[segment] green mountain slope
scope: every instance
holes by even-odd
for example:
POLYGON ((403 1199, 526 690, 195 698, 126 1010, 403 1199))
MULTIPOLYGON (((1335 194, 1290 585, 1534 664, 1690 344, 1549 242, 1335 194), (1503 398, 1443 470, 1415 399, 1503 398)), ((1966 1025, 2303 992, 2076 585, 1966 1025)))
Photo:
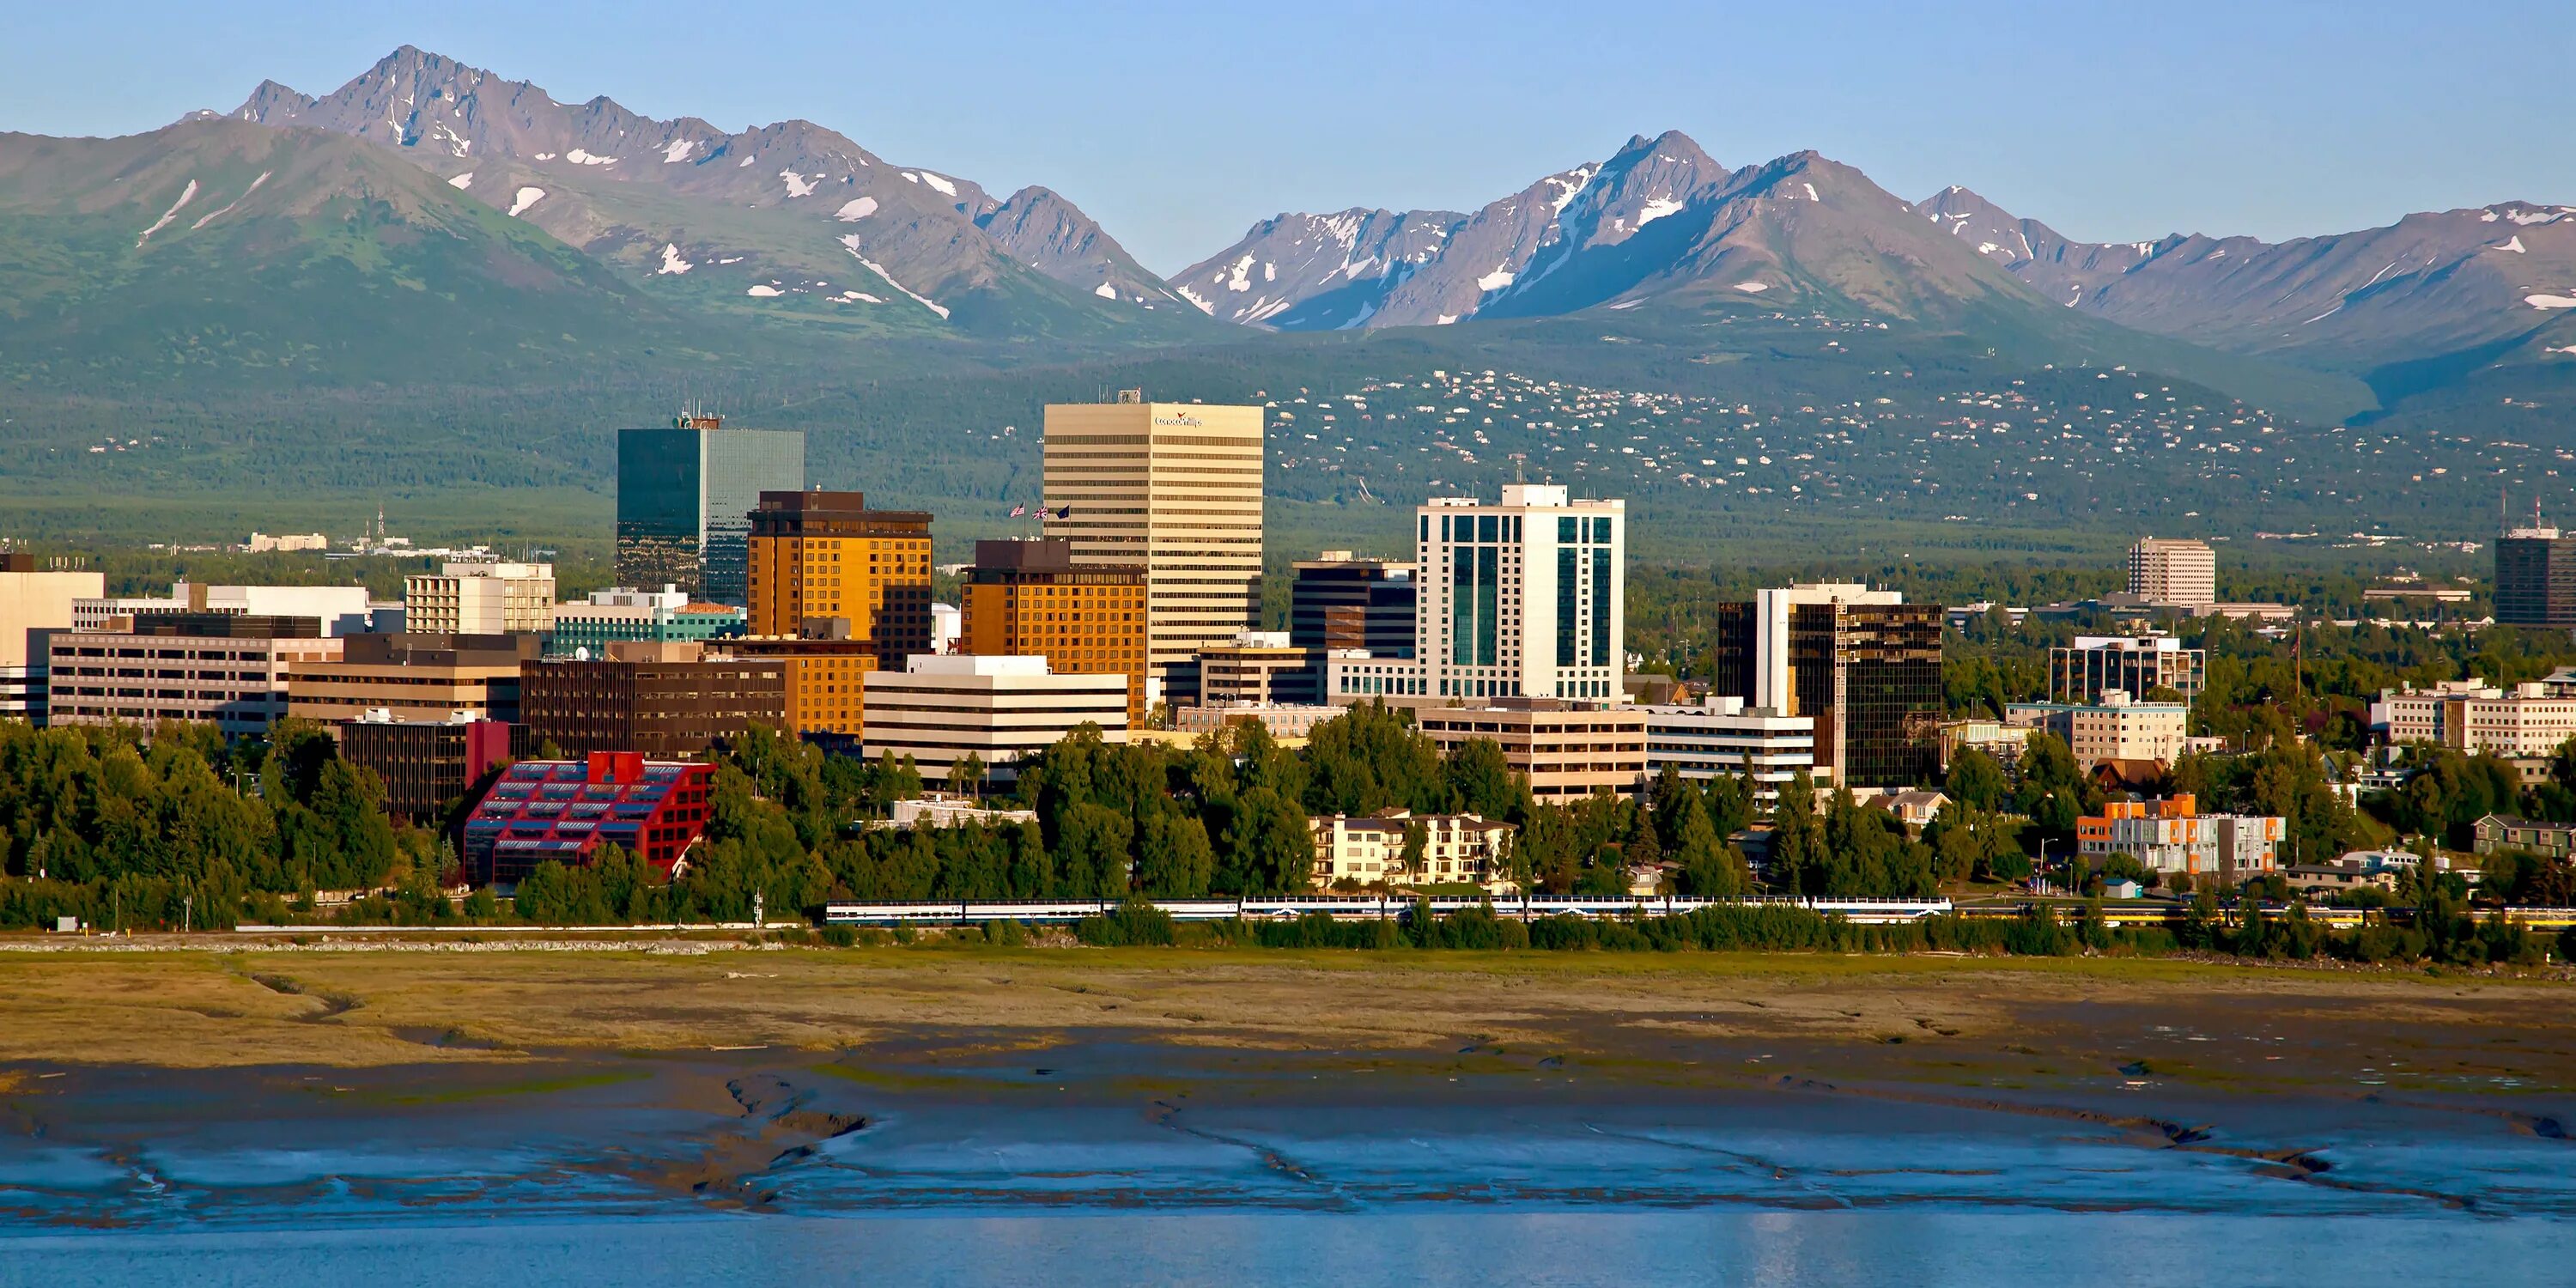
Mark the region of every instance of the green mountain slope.
POLYGON ((654 349, 680 361, 707 362, 737 347, 737 338, 691 320, 558 242, 355 140, 211 120, 105 141, 0 136, 0 368, 18 382, 95 392, 141 382, 359 384, 446 380, 490 385, 537 378, 561 363, 654 349))

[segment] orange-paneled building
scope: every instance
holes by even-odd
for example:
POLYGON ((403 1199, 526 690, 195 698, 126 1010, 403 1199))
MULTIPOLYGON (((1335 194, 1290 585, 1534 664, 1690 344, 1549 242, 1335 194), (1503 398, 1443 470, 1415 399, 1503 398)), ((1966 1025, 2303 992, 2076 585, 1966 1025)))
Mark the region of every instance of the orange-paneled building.
POLYGON ((746 637, 730 644, 740 654, 780 660, 786 667, 789 724, 795 733, 863 734, 863 675, 880 667, 901 670, 907 655, 932 652, 930 515, 926 512, 870 510, 862 492, 763 491, 750 520, 746 637))
POLYGON ((1129 725, 1141 727, 1145 714, 1145 679, 1150 664, 1147 622, 1147 576, 1142 567, 1074 563, 1071 541, 1059 538, 1033 541, 977 541, 976 561, 963 588, 961 651, 981 655, 1044 656, 1054 674, 1124 674, 1128 679, 1129 725))

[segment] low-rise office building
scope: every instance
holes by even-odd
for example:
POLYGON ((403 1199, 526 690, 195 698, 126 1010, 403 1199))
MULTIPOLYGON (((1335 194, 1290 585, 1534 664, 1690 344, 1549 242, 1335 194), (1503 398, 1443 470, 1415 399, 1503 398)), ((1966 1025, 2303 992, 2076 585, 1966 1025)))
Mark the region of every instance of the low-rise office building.
MULTIPOLYGON (((1714 694, 1698 704, 1644 705, 1634 708, 1645 716, 1648 745, 1646 773, 1658 776, 1665 765, 1673 765, 1685 779, 1704 780, 1740 774, 1750 778, 1758 801, 1775 801, 1781 788, 1802 772, 1817 777, 1814 719, 1783 715, 1769 709, 1748 708, 1740 697, 1714 694)), ((1819 781, 1831 779, 1827 768, 1819 781)))
POLYGON ((1106 741, 1124 742, 1128 735, 1128 679, 1120 673, 1054 674, 1043 657, 923 654, 909 658, 904 671, 878 670, 864 676, 867 718, 862 754, 871 761, 887 755, 912 759, 925 781, 945 781, 953 767, 970 754, 981 760, 990 783, 1012 782, 1019 760, 1056 742, 1085 724, 1097 725, 1106 741))
POLYGON ((1322 701, 1326 652, 1292 645, 1288 632, 1240 632, 1230 644, 1202 648, 1197 658, 1199 705, 1316 705, 1322 701))
POLYGON ((339 658, 344 641, 325 635, 322 623, 313 617, 276 617, 227 613, 154 613, 131 619, 130 629, 69 631, 54 634, 49 641, 49 724, 126 724, 149 726, 164 720, 212 722, 228 737, 258 735, 289 711, 289 675, 296 666, 339 658))
POLYGON ((555 604, 553 630, 547 649, 548 656, 604 656, 611 642, 700 643, 743 633, 747 610, 739 607, 692 601, 685 593, 668 586, 661 590, 610 589, 592 592, 585 600, 555 604))
POLYGON ((2016 772, 2022 753, 2026 751, 2030 729, 1994 719, 1973 718, 1943 722, 1940 729, 1941 758, 1939 768, 1945 776, 1960 752, 1973 748, 1986 754, 2008 773, 2016 772))
POLYGON ((182 581, 173 584, 171 595, 82 598, 74 600, 74 629, 96 631, 111 630, 116 619, 182 614, 232 615, 280 619, 309 617, 316 620, 323 635, 334 637, 377 629, 378 609, 363 586, 299 586, 215 585, 182 581))
POLYGON ((1446 755, 1470 740, 1483 739, 1497 743, 1512 771, 1528 778, 1533 796, 1541 803, 1563 803, 1603 791, 1631 794, 1647 779, 1647 716, 1629 706, 1553 699, 1499 699, 1489 706, 1424 708, 1417 712, 1418 726, 1446 755))
POLYGON ((554 745, 568 755, 632 751, 661 761, 698 757, 720 740, 738 737, 753 723, 781 730, 787 725, 784 668, 777 660, 707 655, 698 644, 611 643, 607 657, 588 660, 542 659, 523 664, 520 696, 522 717, 532 746, 554 745))
POLYGON ((854 744, 864 731, 864 677, 880 666, 881 656, 875 642, 849 638, 844 619, 805 619, 808 634, 799 636, 744 636, 723 641, 722 648, 732 656, 776 661, 781 667, 785 686, 785 728, 792 733, 827 741, 838 739, 854 744))
POLYGON ((866 823, 868 829, 909 829, 919 827, 941 828, 972 825, 994 828, 1037 824, 1037 813, 1033 810, 986 806, 978 797, 933 791, 916 798, 892 802, 888 821, 866 823))
POLYGON ((517 723, 522 664, 538 656, 537 635, 444 635, 405 633, 345 635, 339 657, 295 664, 288 674, 289 715, 334 726, 381 710, 389 720, 446 722, 459 717, 517 723))
POLYGON ((1344 708, 1314 704, 1262 704, 1245 702, 1220 705, 1198 705, 1178 707, 1171 712, 1173 730, 1192 735, 1215 732, 1235 724, 1258 723, 1275 739, 1296 741, 1308 738, 1316 725, 1344 713, 1344 708))
POLYGON ((464 825, 461 856, 471 878, 482 884, 514 885, 544 862, 583 867, 596 859, 602 846, 615 844, 671 877, 681 870, 690 849, 701 839, 710 814, 715 767, 709 763, 659 761, 631 752, 601 752, 571 760, 523 760, 505 770, 471 811, 464 825))
POLYGON ((543 634, 554 629, 555 579, 551 563, 490 562, 446 562, 437 574, 414 574, 405 579, 405 628, 411 632, 454 635, 543 634))
POLYGON ((1411 886, 1473 884, 1501 894, 1517 888, 1508 871, 1513 825, 1472 814, 1413 814, 1397 807, 1366 816, 1328 815, 1310 819, 1315 855, 1312 883, 1322 889, 1344 882, 1367 886, 1411 886), (1425 840, 1419 864, 1406 861, 1406 837, 1418 826, 1425 840))
POLYGON ((375 710, 336 725, 340 759, 375 773, 385 788, 383 808, 387 815, 423 825, 434 822, 449 803, 459 799, 491 770, 513 756, 513 725, 496 720, 465 718, 445 720, 399 719, 386 710, 375 710))
POLYGON ((2114 854, 2127 853, 2152 871, 2198 875, 2230 873, 2238 880, 2275 869, 2277 847, 2285 833, 2284 819, 2277 817, 2200 814, 2194 795, 2180 794, 2157 801, 2116 801, 2106 804, 2103 815, 2080 818, 2077 823, 2079 855, 2096 864, 2114 854))

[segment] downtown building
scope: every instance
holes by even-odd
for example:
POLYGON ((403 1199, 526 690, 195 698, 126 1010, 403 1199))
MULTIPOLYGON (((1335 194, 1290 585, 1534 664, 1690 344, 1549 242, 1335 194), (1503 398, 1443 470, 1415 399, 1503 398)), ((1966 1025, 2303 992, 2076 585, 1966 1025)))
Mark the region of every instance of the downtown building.
POLYGON ((875 670, 864 677, 869 715, 861 754, 871 762, 885 756, 912 760, 925 782, 945 782, 957 764, 972 755, 985 767, 988 783, 1005 785, 1015 779, 1017 762, 1058 742, 1085 724, 1096 725, 1107 742, 1129 740, 1127 677, 1120 673, 1054 674, 1043 656, 921 655, 910 657, 904 670, 875 670))
POLYGON ((75 601, 100 599, 104 594, 103 574, 95 570, 41 569, 35 556, 26 552, 0 552, 0 719, 22 719, 39 726, 46 724, 53 635, 73 629, 75 601))
POLYGON ((1720 605, 1715 615, 1713 696, 1741 698, 1745 707, 1812 721, 1818 776, 1852 788, 1907 788, 1938 774, 1940 727, 1947 706, 1941 671, 1945 610, 1936 604, 1908 605, 1899 592, 1846 583, 1805 583, 1758 592, 1755 602, 1720 605))
POLYGON ((556 604, 553 627, 545 648, 548 656, 603 656, 611 642, 698 643, 741 634, 748 615, 744 608, 692 601, 688 595, 668 585, 660 590, 611 589, 592 592, 585 600, 556 604))
POLYGON ((344 639, 326 635, 319 619, 226 613, 158 612, 116 621, 123 629, 56 631, 49 640, 49 725, 127 724, 147 728, 162 721, 212 722, 226 738, 262 735, 289 710, 289 678, 294 668, 341 657, 344 639))
POLYGON ((1294 563, 1290 588, 1290 642, 1299 647, 1318 651, 1355 650, 1374 656, 1401 658, 1413 656, 1417 593, 1415 564, 1357 557, 1349 550, 1327 550, 1314 559, 1294 563))
POLYGON ((612 643, 605 658, 530 660, 521 665, 520 706, 529 746, 543 748, 547 743, 574 757, 599 752, 634 752, 662 760, 694 759, 722 740, 740 737, 753 723, 779 730, 786 727, 786 685, 783 666, 778 660, 708 655, 698 643, 612 643))
POLYGON ((2179 692, 2185 704, 2196 701, 2205 686, 2206 650, 2186 648, 2174 636, 2077 636, 2070 645, 2050 649, 2050 693, 2052 702, 2071 704, 2099 704, 2109 692, 2120 692, 2142 702, 2158 687, 2179 692))
POLYGON ((1699 704, 1638 705, 1646 721, 1648 776, 1653 777, 1669 764, 1686 780, 1704 781, 1727 776, 1742 776, 1751 784, 1755 800, 1767 805, 1802 772, 1820 787, 1830 786, 1831 771, 1817 766, 1815 722, 1811 718, 1785 715, 1773 710, 1748 708, 1740 697, 1712 695, 1699 704))
POLYGON ((794 733, 853 745, 864 729, 864 675, 871 670, 901 667, 909 656, 934 652, 930 516, 927 512, 871 510, 861 491, 764 491, 749 518, 748 608, 743 637, 729 644, 736 656, 769 658, 781 666, 787 689, 786 729, 794 733))
POLYGON ((1032 541, 980 540, 962 590, 962 627, 957 652, 974 655, 1043 657, 1052 675, 1121 675, 1128 685, 1128 725, 1141 728, 1146 715, 1150 641, 1147 573, 1143 567, 1076 562, 1069 539, 1051 538, 1032 541))
POLYGON ((1132 389, 1108 404, 1050 404, 1045 408, 1044 460, 1045 536, 1069 540, 1075 562, 1144 569, 1147 586, 1149 702, 1161 697, 1176 704, 1194 699, 1194 664, 1200 651, 1260 625, 1263 542, 1264 412, 1261 407, 1149 402, 1132 389))
POLYGON ((2505 530, 2495 543, 2494 621, 2501 625, 2558 630, 2576 629, 2576 536, 2565 535, 2559 527, 2540 525, 2536 513, 2532 525, 2505 530))
POLYGON ((556 583, 551 563, 489 562, 447 562, 438 573, 414 574, 405 578, 404 631, 449 636, 491 636, 521 633, 542 635, 554 629, 556 583))
POLYGON ((1416 510, 1417 582, 1413 657, 1390 659, 1350 650, 1336 651, 1325 660, 1327 700, 1342 705, 1375 699, 1406 706, 1466 706, 1501 697, 1612 703, 1624 692, 1624 579, 1626 520, 1624 500, 1571 499, 1562 485, 1509 484, 1496 504, 1468 498, 1436 498, 1416 510))
POLYGON ((2217 601, 2214 550, 2205 542, 2188 539, 2161 539, 2150 537, 2139 540, 2128 549, 2126 561, 2128 595, 2147 604, 2205 609, 2217 601))
POLYGON ((804 438, 800 431, 724 429, 720 417, 683 415, 666 427, 624 429, 619 432, 615 571, 621 586, 671 586, 693 597, 730 605, 746 603, 751 513, 767 491, 801 491, 804 486, 804 438))

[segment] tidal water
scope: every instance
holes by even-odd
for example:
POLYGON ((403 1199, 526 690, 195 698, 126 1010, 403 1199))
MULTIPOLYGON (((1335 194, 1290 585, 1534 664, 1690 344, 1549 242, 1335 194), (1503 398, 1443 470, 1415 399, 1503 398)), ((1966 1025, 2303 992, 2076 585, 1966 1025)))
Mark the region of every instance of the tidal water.
POLYGON ((1045 1067, 996 1092, 899 1092, 786 1070, 662 1073, 571 1089, 422 1099, 416 1087, 341 1085, 336 1074, 190 1083, 146 1075, 93 1076, 78 1092, 21 1099, 0 1144, 0 1285, 519 1284, 871 1283, 940 1285, 1317 1284, 1846 1284, 2056 1288, 2102 1284, 2563 1284, 2576 1282, 2576 1142, 2535 1104, 2250 1097, 1968 1103, 1800 1091, 1686 1095, 1645 1087, 1451 1089, 1444 1081, 1339 1088, 1320 1078, 1081 1093, 1045 1067))

